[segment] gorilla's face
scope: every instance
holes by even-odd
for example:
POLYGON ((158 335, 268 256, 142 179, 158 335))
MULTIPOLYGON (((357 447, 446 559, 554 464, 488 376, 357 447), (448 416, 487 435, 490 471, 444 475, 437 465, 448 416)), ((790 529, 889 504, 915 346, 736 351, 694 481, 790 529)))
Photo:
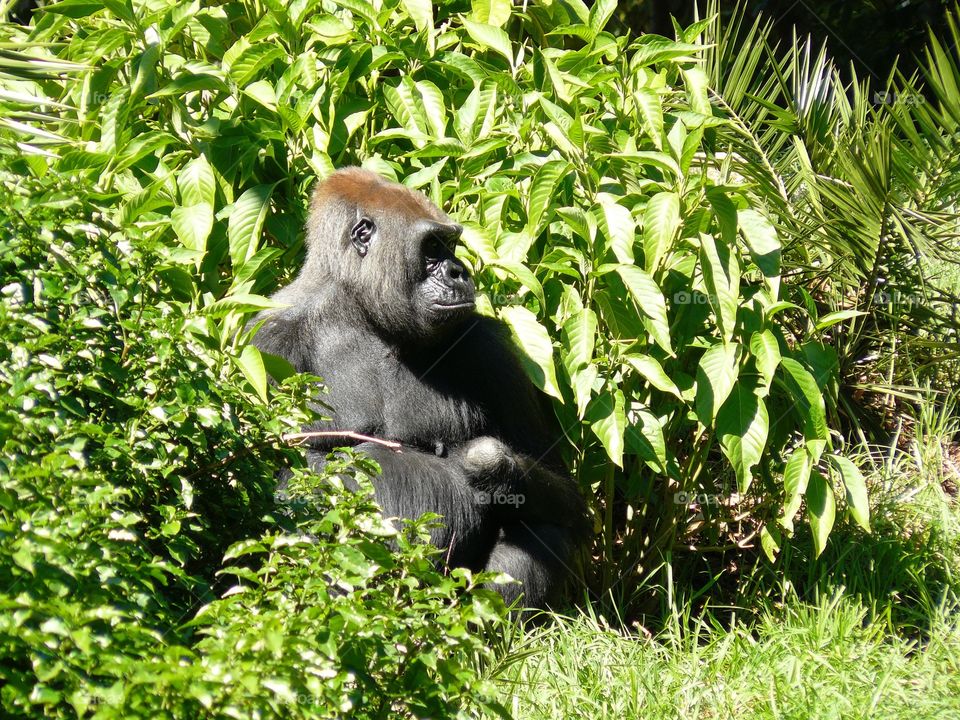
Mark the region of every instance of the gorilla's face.
POLYGON ((436 339, 471 315, 475 305, 475 287, 467 269, 455 255, 454 250, 463 228, 423 198, 400 186, 390 185, 393 197, 379 188, 380 204, 369 202, 356 210, 357 218, 350 229, 348 252, 359 262, 360 300, 367 309, 369 317, 383 330, 391 335, 420 341, 436 339))
POLYGON ((376 290, 367 285, 366 292, 380 313, 386 312, 393 326, 409 328, 414 325, 419 333, 430 334, 460 322, 474 310, 476 288, 464 264, 454 254, 455 245, 462 232, 462 226, 449 221, 430 218, 409 219, 390 228, 392 218, 380 217, 387 227, 381 230, 378 220, 370 213, 359 218, 350 231, 352 249, 363 260, 362 269, 379 268, 380 287, 376 290), (401 237, 388 240, 390 231, 398 232, 401 237), (385 302, 392 307, 383 308, 385 302))
POLYGON ((338 171, 320 185, 315 192, 307 228, 308 258, 301 275, 325 291, 340 291, 349 308, 360 310, 370 326, 404 349, 442 341, 474 312, 475 287, 464 264, 455 256, 454 249, 463 229, 422 194, 363 169, 351 168, 338 171))
POLYGON ((465 267, 454 254, 453 249, 462 232, 462 226, 452 223, 442 223, 425 220, 419 223, 417 229, 420 236, 420 260, 423 270, 423 276, 413 291, 413 298, 423 315, 434 319, 434 323, 441 326, 462 319, 474 309, 475 295, 474 284, 465 267))

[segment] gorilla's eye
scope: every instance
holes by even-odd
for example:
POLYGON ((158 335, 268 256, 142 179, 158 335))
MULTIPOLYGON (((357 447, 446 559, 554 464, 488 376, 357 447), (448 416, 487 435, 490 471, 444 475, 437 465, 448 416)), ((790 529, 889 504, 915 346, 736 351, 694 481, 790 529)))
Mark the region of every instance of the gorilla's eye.
POLYGON ((361 217, 351 230, 351 240, 358 254, 363 257, 367 254, 370 243, 376 230, 376 226, 373 220, 367 217, 361 217))
POLYGON ((428 273, 433 273, 441 264, 446 254, 446 247, 440 238, 434 235, 430 235, 424 241, 422 249, 428 273))

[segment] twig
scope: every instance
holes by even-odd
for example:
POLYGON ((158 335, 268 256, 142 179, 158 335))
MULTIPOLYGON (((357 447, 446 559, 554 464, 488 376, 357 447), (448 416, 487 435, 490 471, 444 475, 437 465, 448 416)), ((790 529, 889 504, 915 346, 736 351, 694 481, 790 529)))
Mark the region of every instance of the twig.
POLYGON ((402 443, 399 442, 386 440, 365 435, 352 431, 330 430, 332 431, 319 431, 295 433, 288 433, 281 436, 283 441, 293 444, 298 444, 305 440, 322 437, 344 437, 364 442, 369 442, 384 446, 399 453, 402 452, 402 443))

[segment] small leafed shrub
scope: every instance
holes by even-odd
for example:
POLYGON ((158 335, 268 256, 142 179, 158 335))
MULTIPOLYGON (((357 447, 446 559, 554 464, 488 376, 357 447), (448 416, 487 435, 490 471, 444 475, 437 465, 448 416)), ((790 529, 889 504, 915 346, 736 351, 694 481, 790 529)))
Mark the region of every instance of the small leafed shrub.
POLYGON ((450 716, 470 706, 490 707, 478 665, 488 652, 475 632, 481 623, 502 617, 502 602, 494 592, 471 589, 474 580, 458 570, 448 577, 438 572, 424 522, 399 532, 382 521, 368 494, 345 492, 338 477, 352 473, 362 481, 377 470, 368 460, 345 457, 330 466, 330 477, 300 476, 292 481, 287 515, 273 515, 276 471, 299 462, 279 436, 300 426, 311 383, 295 375, 271 390, 271 404, 265 404, 243 372, 244 355, 218 334, 216 314, 200 314, 170 297, 148 239, 123 237, 84 215, 83 187, 6 187, 0 259, 4 283, 0 314, 0 476, 0 706, 3 717, 216 717, 450 716))

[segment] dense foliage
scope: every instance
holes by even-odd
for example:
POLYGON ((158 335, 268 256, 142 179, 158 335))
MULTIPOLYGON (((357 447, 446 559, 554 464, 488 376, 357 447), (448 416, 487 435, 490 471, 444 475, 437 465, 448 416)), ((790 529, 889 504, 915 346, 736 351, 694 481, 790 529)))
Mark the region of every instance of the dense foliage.
POLYGON ((307 417, 303 407, 311 384, 296 376, 288 377, 266 404, 241 370, 249 360, 219 331, 221 316, 213 306, 199 313, 172 297, 149 237, 117 231, 87 209, 108 210, 112 199, 90 196, 82 185, 13 183, 7 174, 0 262, 6 283, 0 313, 5 341, 0 356, 0 436, 3 446, 0 498, 0 642, 3 715, 12 716, 197 717, 212 708, 222 717, 274 716, 307 717, 339 712, 380 717, 385 711, 449 716, 469 697, 483 704, 476 662, 488 651, 469 628, 499 616, 500 598, 486 591, 462 594, 472 579, 438 574, 422 525, 400 534, 381 520, 367 495, 345 492, 337 475, 375 472, 367 462, 342 461, 330 467, 331 478, 303 477, 291 484, 292 514, 274 515, 274 474, 298 458, 280 439, 307 417), (392 538, 400 550, 391 554, 383 539, 392 538))
MULTIPOLYGON (((663 36, 616 37, 605 30, 616 3, 556 2, 514 8, 510 2, 223 2, 65 0, 43 7, 29 27, 0 25, 0 257, 3 291, 0 390, 2 605, 0 703, 10 713, 195 716, 208 707, 223 715, 439 715, 493 705, 479 676, 487 649, 468 629, 500 615, 499 603, 463 573, 438 574, 415 528, 398 535, 378 521, 368 497, 344 493, 334 478, 301 477, 310 501, 290 516, 276 509, 272 490, 277 469, 300 461, 281 436, 301 425, 312 383, 248 344, 247 320, 299 266, 307 194, 316 177, 358 163, 427 193, 466 226, 463 252, 482 290, 481 309, 510 325, 533 380, 554 399, 571 468, 592 502, 598 537, 591 592, 631 597, 642 577, 659 571, 673 602, 673 550, 721 554, 756 542, 773 559, 791 538, 800 512, 815 555, 823 551, 839 511, 869 532, 867 488, 836 429, 856 412, 840 384, 886 329, 900 333, 905 325, 874 292, 880 276, 907 285, 918 276, 907 251, 916 234, 950 210, 942 196, 917 189, 950 165, 950 141, 920 140, 913 110, 846 102, 836 75, 795 48, 763 75, 764 35, 755 29, 746 51, 712 19, 663 36), (896 167, 881 164, 895 135, 918 139, 896 167), (386 552, 385 534, 401 551, 386 552)), ((360 459, 337 466, 343 473, 376 471, 360 459)))

